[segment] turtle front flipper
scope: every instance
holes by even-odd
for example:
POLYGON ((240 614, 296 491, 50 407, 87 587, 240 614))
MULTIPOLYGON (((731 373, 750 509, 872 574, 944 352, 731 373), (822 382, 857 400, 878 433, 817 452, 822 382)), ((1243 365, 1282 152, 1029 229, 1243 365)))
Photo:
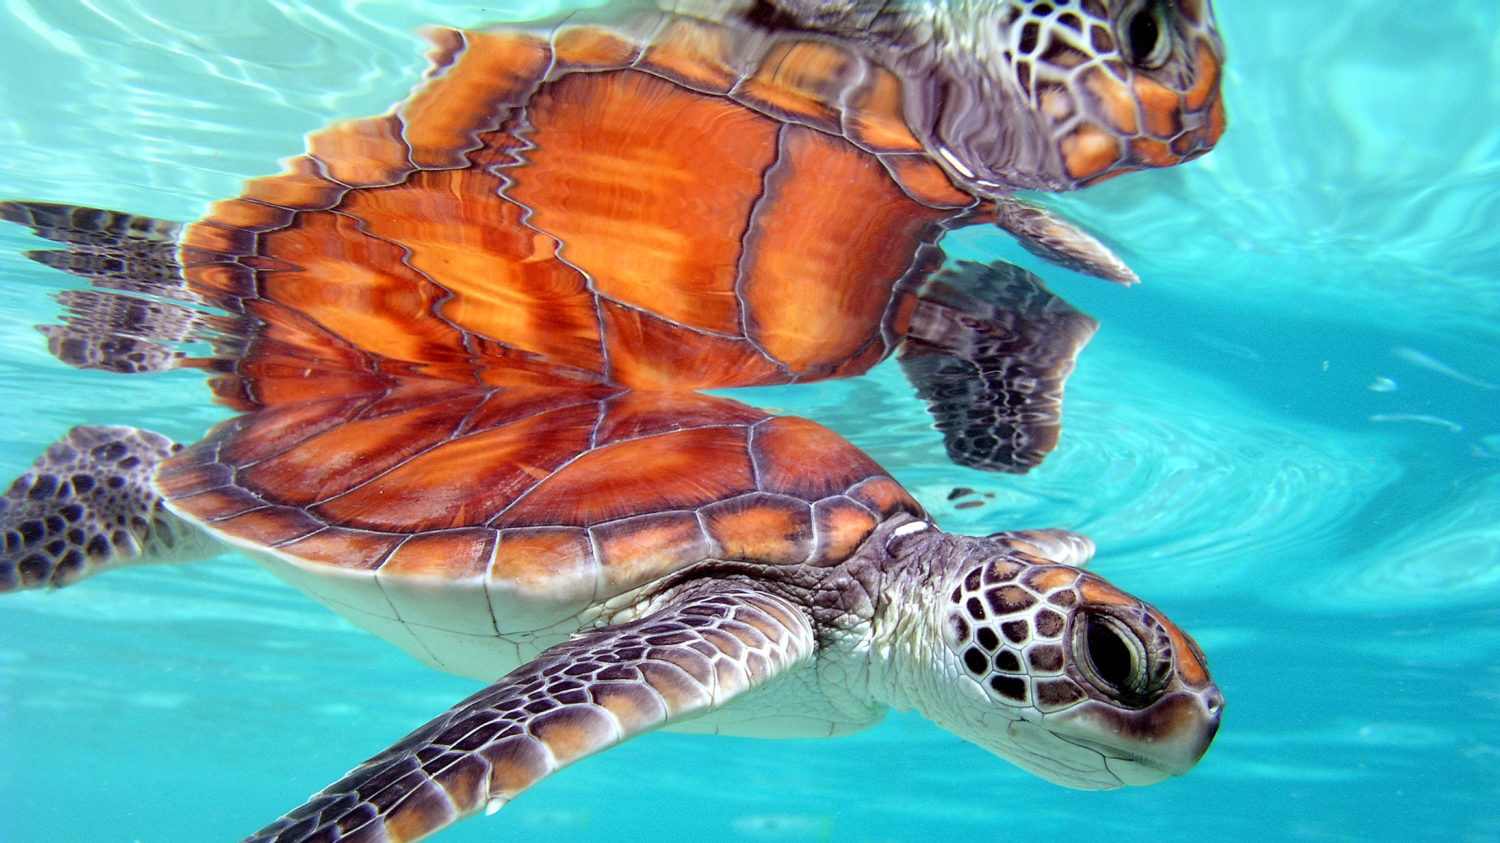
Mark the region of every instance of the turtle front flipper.
POLYGON ((30 227, 38 236, 62 244, 66 248, 28 251, 24 254, 32 260, 87 280, 94 289, 61 291, 56 297, 65 309, 64 324, 39 326, 56 358, 77 368, 129 373, 166 371, 182 364, 183 354, 174 345, 233 332, 223 318, 188 305, 204 305, 204 298, 191 291, 184 280, 178 252, 180 223, 103 209, 40 202, 0 201, 0 219, 30 227))
POLYGON ((1063 388, 1078 353, 1095 332, 1098 323, 1048 291, 1036 276, 1014 265, 962 262, 933 279, 922 292, 898 355, 902 368, 927 402, 953 462, 975 468, 1021 474, 1039 464, 1059 441, 1063 388))
POLYGON ((706 713, 795 669, 813 656, 814 638, 810 620, 790 602, 746 585, 727 581, 700 581, 677 592, 662 608, 637 620, 583 634, 552 648, 372 758, 292 812, 247 839, 246 843, 292 843, 296 841, 413 841, 480 811, 493 813, 524 790, 564 766, 650 730, 706 713))
POLYGON ((0 592, 67 585, 110 567, 158 562, 187 562, 210 557, 219 550, 217 543, 167 510, 151 483, 158 465, 181 447, 160 434, 129 427, 79 426, 49 447, 25 474, 15 480, 0 501, 0 533, 5 537, 0 556, 0 592))

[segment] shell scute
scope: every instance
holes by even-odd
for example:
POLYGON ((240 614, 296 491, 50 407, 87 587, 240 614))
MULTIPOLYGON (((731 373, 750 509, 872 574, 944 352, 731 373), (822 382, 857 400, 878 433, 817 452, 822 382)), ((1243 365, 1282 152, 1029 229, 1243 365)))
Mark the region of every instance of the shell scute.
MULTIPOLYGON (((214 457, 224 465, 241 469, 282 453, 304 440, 335 428, 364 410, 373 399, 371 395, 332 393, 340 397, 280 404, 253 416, 232 420, 211 432, 210 437, 222 443, 214 457)), ((200 444, 192 447, 167 463, 161 476, 168 476, 179 467, 203 463, 199 455, 204 446, 200 444)))
POLYGON ((307 562, 337 568, 374 571, 384 560, 406 537, 392 534, 336 528, 328 528, 319 532, 288 540, 274 547, 282 553, 307 562))
POLYGON ((481 395, 468 395, 401 411, 348 420, 302 439, 290 448, 239 470, 239 481, 250 487, 276 491, 279 501, 295 506, 309 506, 345 493, 450 440, 454 436, 453 421, 478 405, 481 395))
POLYGON ((311 316, 319 325, 341 337, 356 338, 364 352, 396 360, 419 361, 468 360, 461 332, 451 324, 431 318, 411 318, 408 314, 431 314, 448 293, 406 262, 406 249, 396 243, 366 235, 361 219, 341 214, 300 215, 296 226, 267 236, 270 246, 297 258, 297 270, 262 274, 263 296, 278 307, 311 316))
POLYGON ((600 308, 609 361, 607 375, 611 382, 638 389, 711 388, 785 383, 789 378, 785 369, 748 339, 696 331, 643 310, 605 301, 600 308))
POLYGON ((758 110, 788 121, 805 124, 836 135, 842 131, 842 102, 846 92, 864 73, 865 61, 844 48, 829 42, 783 40, 772 45, 763 55, 755 72, 740 83, 731 94, 735 99, 758 110))
MULTIPOLYGON (((249 180, 245 185, 242 198, 295 211, 324 210, 334 207, 347 191, 347 187, 329 180, 317 161, 306 155, 286 160, 282 173, 249 180)), ((189 227, 184 243, 189 243, 195 226, 189 227)), ((205 219, 216 219, 211 216, 205 219)))
POLYGON ((608 28, 596 26, 567 26, 559 29, 553 36, 552 47, 555 59, 554 72, 578 68, 594 69, 612 67, 624 67, 634 62, 640 55, 641 45, 608 28))
POLYGON ((869 66, 865 77, 848 92, 846 106, 843 112, 845 133, 852 141, 869 150, 882 153, 925 153, 925 147, 911 132, 902 113, 902 87, 897 77, 886 69, 869 66))
POLYGON ((619 593, 655 580, 667 572, 676 570, 711 557, 711 545, 698 520, 692 512, 659 512, 616 521, 594 527, 589 531, 596 543, 603 573, 603 582, 607 592, 619 593))
POLYGON ((747 427, 765 418, 765 413, 747 405, 694 392, 638 391, 622 391, 611 398, 596 430, 596 442, 600 444, 664 433, 684 428, 725 425, 747 427))
POLYGON ((700 519, 716 545, 715 556, 727 560, 745 561, 756 560, 778 565, 795 564, 805 561, 811 556, 814 548, 814 528, 811 508, 806 501, 791 497, 754 493, 702 507, 700 519))
POLYGON ((403 135, 403 123, 394 114, 335 122, 326 129, 308 135, 308 155, 321 165, 322 175, 332 181, 354 188, 365 188, 399 183, 416 168, 411 159, 411 151, 403 135))
POLYGON ((495 530, 470 528, 417 534, 408 538, 387 557, 379 568, 381 577, 400 576, 418 576, 461 579, 485 575, 490 571, 498 537, 495 530))
POLYGON ((324 529, 326 525, 300 508, 285 506, 263 506, 231 516, 218 518, 213 523, 214 528, 233 535, 242 540, 266 547, 276 547, 310 536, 324 529))
POLYGON ((211 202, 207 215, 223 225, 255 231, 266 231, 284 227, 290 224, 294 216, 294 211, 283 207, 247 198, 236 198, 211 202))
POLYGON ((234 301, 253 297, 257 291, 255 277, 251 268, 238 263, 217 262, 213 257, 205 257, 201 260, 197 260, 196 250, 180 249, 178 254, 183 261, 185 277, 191 278, 193 289, 211 296, 234 301))
POLYGON ((531 210, 531 224, 561 241, 560 257, 589 275, 601 296, 629 305, 648 307, 665 319, 703 330, 729 334, 739 331, 739 305, 734 291, 744 223, 761 191, 761 173, 774 160, 777 123, 724 99, 704 96, 650 75, 632 70, 607 73, 571 74, 547 86, 528 106, 527 115, 537 147, 527 151, 525 165, 506 172, 513 182, 506 195, 531 210), (711 160, 723 160, 728 166, 704 166, 705 150, 713 150, 711 160), (591 126, 589 133, 575 131, 581 124, 591 126), (719 221, 706 232, 705 221, 719 221))
MULTIPOLYGON (((970 209, 983 210, 989 207, 977 201, 970 195, 956 188, 944 173, 925 154, 909 153, 881 154, 880 159, 890 171, 893 177, 912 198, 923 204, 934 208, 950 210, 970 209)), ((984 217, 979 216, 963 217, 964 223, 971 223, 984 217)))
POLYGON ((636 63, 637 67, 691 89, 725 96, 743 77, 743 64, 735 59, 737 52, 734 34, 729 28, 704 24, 679 18, 668 18, 650 41, 636 63))
MULTIPOLYGON (((227 522, 247 512, 263 509, 268 503, 240 487, 232 486, 197 489, 190 485, 193 478, 190 474, 176 475, 169 481, 158 480, 158 485, 169 497, 175 510, 185 512, 201 521, 216 525, 222 522, 227 522)), ((277 540, 297 537, 294 535, 285 535, 277 540)))
POLYGON ((847 493, 849 498, 883 517, 899 512, 904 512, 921 517, 924 511, 919 503, 893 478, 888 476, 871 477, 852 486, 847 493))
POLYGON ((599 565, 590 536, 585 529, 576 527, 537 527, 501 530, 490 573, 491 580, 511 583, 524 590, 548 591, 570 582, 588 584, 588 597, 592 597, 598 576, 599 565))
POLYGON ((822 566, 843 565, 880 523, 872 512, 849 499, 841 496, 823 499, 814 504, 813 513, 817 534, 816 547, 809 560, 810 564, 822 566))
POLYGON ((812 421, 797 417, 779 417, 769 419, 755 428, 751 446, 760 491, 814 501, 844 493, 852 486, 868 478, 890 476, 875 461, 855 448, 837 433, 812 421))
MULTIPOLYGON (((366 482, 313 506, 314 513, 330 521, 363 528, 408 533, 485 524, 574 455, 587 450, 598 411, 591 405, 562 408, 501 426, 449 438, 401 462, 378 475, 378 482, 366 482)), ((316 483, 321 470, 310 464, 306 475, 280 477, 272 488, 286 490, 316 483)), ((525 524, 556 524, 556 519, 541 518, 525 524)), ((503 525, 517 524, 519 516, 503 519, 503 525)), ((358 445, 364 454, 372 443, 358 445)))
POLYGON ((620 389, 600 386, 585 386, 575 389, 558 389, 540 385, 508 386, 490 391, 481 404, 455 427, 456 431, 466 433, 501 427, 569 408, 582 408, 579 413, 592 412, 597 419, 601 402, 620 393, 620 389))
POLYGON ((426 169, 464 168, 470 163, 466 154, 483 146, 479 133, 495 128, 513 107, 529 98, 553 60, 551 47, 543 37, 527 32, 461 32, 456 39, 462 46, 455 50, 453 33, 439 30, 428 36, 439 43, 440 60, 434 63, 439 69, 396 112, 404 124, 404 134, 413 165, 426 169), (455 58, 445 64, 440 58, 452 54, 455 58))
POLYGON ((856 153, 851 145, 810 129, 792 126, 783 131, 780 158, 765 179, 765 195, 748 236, 742 295, 751 314, 746 335, 795 375, 821 373, 863 350, 872 341, 872 327, 881 325, 895 295, 895 286, 912 265, 912 256, 934 233, 933 226, 944 213, 913 204, 874 157, 856 153))
POLYGON ((589 526, 644 513, 692 509, 726 497, 754 490, 754 476, 746 445, 747 432, 744 428, 717 426, 694 428, 615 442, 590 450, 588 443, 568 450, 579 454, 564 469, 543 480, 493 520, 496 527, 558 524, 589 526))

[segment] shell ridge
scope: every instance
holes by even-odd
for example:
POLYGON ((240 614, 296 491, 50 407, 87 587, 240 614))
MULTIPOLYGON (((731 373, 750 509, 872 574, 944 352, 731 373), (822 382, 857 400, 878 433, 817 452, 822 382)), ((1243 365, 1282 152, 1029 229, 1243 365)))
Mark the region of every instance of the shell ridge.
MULTIPOLYGON (((565 253, 566 243, 550 232, 534 224, 535 209, 507 192, 517 183, 511 173, 512 169, 519 171, 527 165, 526 152, 539 148, 532 137, 536 127, 530 122, 528 106, 518 106, 512 118, 514 125, 509 134, 522 143, 511 150, 513 160, 509 163, 491 165, 487 170, 503 181, 497 192, 500 197, 522 210, 517 223, 552 242, 552 259, 572 270, 583 280, 585 289, 591 295, 595 335, 599 338, 600 374, 607 382, 613 382, 611 355, 607 332, 607 324, 600 300, 600 294, 591 273, 569 260, 565 253)), ((485 337, 497 344, 523 352, 529 351, 496 338, 485 337)), ((539 84, 532 92, 532 96, 543 86, 539 84)))
MULTIPOLYGON (((370 239, 384 242, 399 250, 401 256, 398 262, 441 293, 434 299, 429 310, 430 314, 457 334, 462 348, 468 353, 468 362, 473 369, 475 382, 480 383, 478 372, 483 369, 486 362, 485 356, 475 346, 475 333, 449 319, 443 311, 446 303, 459 299, 459 294, 413 263, 412 259, 417 252, 413 247, 372 231, 364 218, 347 212, 332 211, 353 220, 357 231, 370 239)), ((401 361, 415 364, 421 361, 401 361)), ((496 344, 507 345, 495 339, 496 344)))
POLYGON ((748 264, 755 252, 757 221, 761 219, 763 213, 773 213, 776 204, 771 189, 772 174, 787 157, 786 150, 788 127, 784 125, 777 132, 777 148, 775 156, 762 174, 760 194, 752 205, 740 240, 741 246, 734 287, 735 297, 739 304, 741 332, 745 341, 765 359, 770 362, 789 380, 794 381, 797 377, 785 363, 771 354, 767 348, 757 339, 758 324, 750 308, 746 289, 750 276, 748 264))
POLYGON ((608 396, 597 401, 597 414, 594 426, 591 430, 588 443, 588 451, 592 451, 600 447, 600 433, 609 415, 610 407, 625 392, 620 394, 608 396))
POLYGON ((482 135, 496 131, 511 119, 506 111, 524 108, 524 102, 529 102, 556 66, 557 60, 551 37, 547 39, 547 66, 538 73, 534 73, 529 85, 523 89, 509 92, 511 97, 494 97, 487 103, 488 109, 473 116, 463 134, 472 138, 472 144, 461 148, 451 148, 443 151, 466 163, 446 166, 425 166, 416 162, 416 145, 412 142, 409 130, 413 124, 408 118, 410 106, 422 102, 421 93, 445 85, 445 79, 463 65, 463 60, 471 54, 478 55, 471 33, 461 30, 449 30, 457 35, 462 45, 451 53, 453 59, 441 67, 434 66, 416 89, 393 112, 401 119, 403 127, 402 139, 409 152, 408 157, 416 170, 462 169, 472 164, 469 156, 485 147, 482 135), (518 94, 520 101, 511 101, 518 94))
POLYGON ((604 399, 596 399, 596 421, 590 433, 590 447, 573 454, 555 467, 546 475, 536 479, 526 489, 515 494, 509 502, 483 522, 483 526, 501 530, 505 529, 496 523, 508 513, 530 497, 537 487, 548 479, 556 476, 587 455, 595 452, 597 448, 593 443, 599 426, 605 414, 605 409, 602 405, 604 399))
MULTIPOLYGON (((471 429, 474 419, 485 406, 501 391, 497 388, 481 385, 476 391, 479 397, 472 408, 462 415, 454 427, 453 437, 454 439, 480 432, 471 429)), ((524 421, 528 417, 522 417, 516 421, 524 421)), ((531 415, 540 414, 540 410, 531 415)))
MULTIPOLYGON (((470 430, 460 433, 458 429, 486 406, 486 399, 481 399, 454 424, 448 435, 414 452, 403 459, 359 482, 347 485, 335 494, 306 504, 306 508, 321 506, 362 489, 396 471, 401 470, 411 462, 442 448, 468 437, 482 435, 494 430, 538 418, 547 414, 590 403, 584 402, 548 407, 527 414, 509 418, 502 424, 476 430, 470 430)), ((541 482, 557 473, 579 457, 591 451, 587 450, 576 454, 544 476, 535 480, 493 516, 465 528, 483 527, 497 530, 493 522, 518 502, 541 482)), ((424 528, 421 533, 439 532, 443 529, 460 529, 459 528, 424 528)), ((390 531, 374 530, 395 535, 407 535, 390 531)))
POLYGON ((770 493, 766 488, 765 475, 763 471, 759 454, 758 440, 760 436, 760 428, 775 420, 776 416, 771 416, 750 424, 746 438, 746 442, 752 473, 752 477, 756 490, 762 493, 770 493))
POLYGON ((653 319, 668 323, 678 329, 698 335, 732 341, 742 341, 746 340, 745 336, 712 330, 698 326, 687 324, 653 310, 646 306, 632 303, 612 296, 595 292, 597 300, 621 309, 643 314, 653 319))
POLYGON ((300 541, 338 529, 324 523, 322 527, 311 531, 305 534, 291 538, 280 539, 267 543, 267 547, 273 549, 279 549, 289 544, 300 541))

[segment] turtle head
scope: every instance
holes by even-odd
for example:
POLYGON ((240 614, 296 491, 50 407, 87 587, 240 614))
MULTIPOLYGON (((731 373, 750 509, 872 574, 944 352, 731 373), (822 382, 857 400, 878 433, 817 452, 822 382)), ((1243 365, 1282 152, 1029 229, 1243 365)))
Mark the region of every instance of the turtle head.
POLYGON ((1224 51, 1208 0, 910 0, 898 3, 870 3, 859 0, 779 0, 794 6, 818 7, 827 19, 834 9, 844 11, 852 25, 866 27, 884 61, 904 80, 906 120, 956 181, 977 195, 1000 195, 1015 189, 1066 190, 1093 184, 1128 171, 1176 164, 1203 154, 1215 144, 1227 123, 1219 92, 1224 51), (866 6, 883 10, 871 21, 866 6))
MULTIPOLYGON (((1086 790, 1149 784, 1186 772, 1202 757, 1218 728, 1223 701, 1197 645, 1156 609, 1072 564, 1063 564, 1027 551, 1049 549, 1044 542, 1017 543, 1011 533, 985 539, 943 535, 934 529, 927 545, 951 561, 957 555, 966 559, 944 576, 930 621, 927 663, 937 672, 913 683, 915 705, 941 726, 1055 783, 1086 790)), ((1078 557, 1064 546, 1065 562, 1078 557)), ((1041 535, 1072 536, 1054 530, 1041 535)))

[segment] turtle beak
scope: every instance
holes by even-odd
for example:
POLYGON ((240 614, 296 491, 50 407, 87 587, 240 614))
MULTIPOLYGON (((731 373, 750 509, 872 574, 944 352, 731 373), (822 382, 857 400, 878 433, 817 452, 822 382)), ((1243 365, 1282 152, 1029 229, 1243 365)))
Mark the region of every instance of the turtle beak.
POLYGON ((1156 783, 1170 776, 1182 775, 1196 765, 1206 752, 1219 728, 1224 702, 1223 696, 1214 685, 1199 689, 1183 689, 1166 696, 1144 709, 1131 711, 1100 704, 1087 704, 1045 716, 1046 727, 1073 743, 1089 747, 1104 756, 1106 765, 1122 784, 1136 786, 1156 783), (1089 736, 1110 735, 1108 744, 1089 736))

